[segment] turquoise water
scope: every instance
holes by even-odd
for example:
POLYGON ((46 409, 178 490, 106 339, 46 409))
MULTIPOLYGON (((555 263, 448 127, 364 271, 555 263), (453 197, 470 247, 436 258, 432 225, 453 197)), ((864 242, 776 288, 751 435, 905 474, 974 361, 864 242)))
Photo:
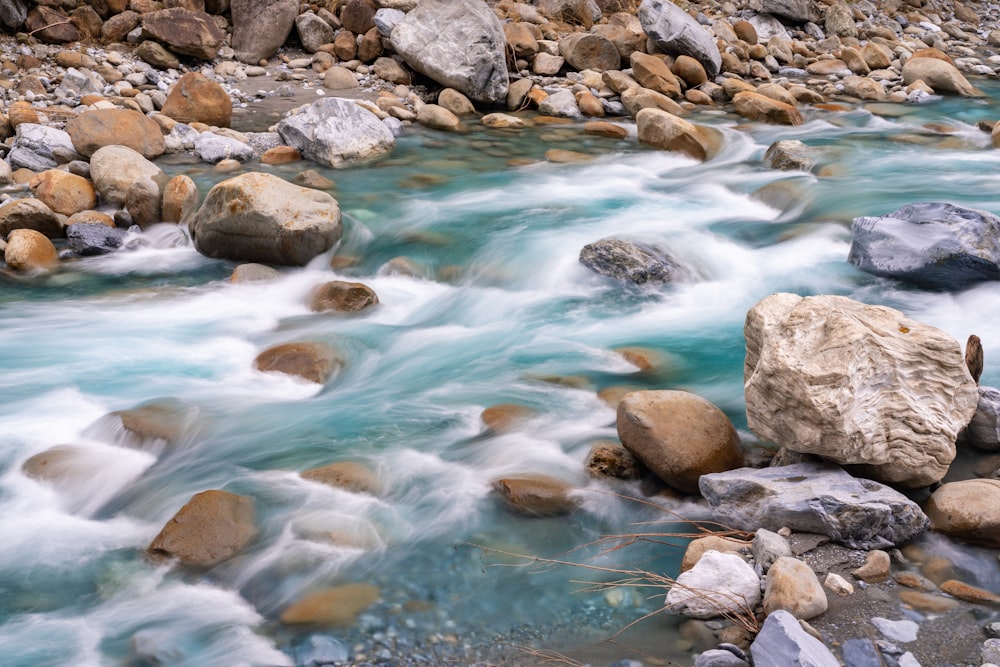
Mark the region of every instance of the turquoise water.
MULTIPOLYGON (((926 293, 863 274, 846 263, 852 217, 885 213, 907 203, 941 199, 1000 213, 1000 155, 974 123, 1000 116, 994 99, 830 112, 810 111, 797 129, 756 125, 723 115, 698 117, 723 129, 727 147, 707 164, 625 142, 584 136, 577 125, 540 126, 526 131, 449 135, 413 129, 386 160, 342 171, 326 171, 344 213, 345 237, 335 254, 355 261, 334 272, 328 255, 267 283, 231 284, 234 263, 203 258, 172 228, 151 231, 149 245, 131 252, 73 262, 45 280, 0 282, 0 419, 0 653, 6 666, 183 664, 290 665, 310 634, 335 639, 348 651, 375 641, 389 665, 451 649, 465 660, 526 646, 582 651, 662 604, 659 590, 590 590, 578 581, 612 581, 613 574, 568 566, 547 568, 487 550, 675 574, 680 549, 646 543, 608 554, 586 545, 605 535, 670 529, 636 524, 700 512, 694 504, 658 499, 659 510, 627 499, 640 489, 589 481, 582 467, 592 441, 615 437, 614 412, 596 394, 612 386, 689 389, 718 404, 750 443, 742 400, 743 320, 749 307, 772 292, 833 293, 894 306, 963 340, 972 332, 984 339, 986 384, 998 383, 1000 288, 990 283, 956 294, 926 293), (254 498, 261 537, 245 553, 206 572, 173 568, 144 560, 141 551, 191 495, 212 487, 254 498), (696 280, 666 287, 625 287, 593 274, 577 261, 581 246, 609 235, 656 240, 692 269, 696 280), (350 628, 318 632, 283 627, 276 619, 287 604, 318 588, 354 581, 377 585, 382 598, 350 628), (568 518, 527 519, 506 513, 489 493, 491 480, 518 473, 550 474, 582 489, 583 507, 568 518), (266 346, 296 340, 327 341, 345 358, 345 368, 323 387, 253 371, 253 358, 266 346), (104 415, 166 398, 178 408, 183 434, 171 448, 135 449, 104 415), (379 294, 381 306, 356 318, 311 313, 306 304, 311 288, 338 277, 364 281, 379 294), (321 487, 298 478, 300 470, 345 460, 370 464, 386 489, 378 497, 321 487), (764 169, 759 161, 771 141, 795 137, 822 149, 821 176, 764 169), (27 478, 20 469, 26 458, 57 445, 74 445, 78 474, 53 485, 27 478), (536 415, 513 432, 485 433, 479 413, 496 403, 526 404, 536 415), (613 350, 625 346, 647 347, 663 361, 657 371, 641 373, 613 350), (542 159, 550 147, 592 154, 590 162, 557 165, 542 159), (391 275, 382 267, 402 255, 421 277, 391 275), (331 532, 350 538, 337 544, 322 537, 331 532)), ((648 650, 679 661, 669 618, 646 620, 648 650)), ((175 160, 165 169, 194 175, 204 192, 224 175, 175 160)), ((250 167, 292 178, 304 166, 250 167)))

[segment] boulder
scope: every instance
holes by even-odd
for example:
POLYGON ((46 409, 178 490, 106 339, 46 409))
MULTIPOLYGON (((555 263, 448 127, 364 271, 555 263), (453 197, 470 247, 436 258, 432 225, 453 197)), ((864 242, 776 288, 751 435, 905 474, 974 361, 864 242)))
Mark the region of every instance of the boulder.
POLYGON ((171 88, 161 110, 163 114, 183 123, 200 122, 210 126, 229 127, 232 119, 232 101, 221 85, 209 79, 199 72, 187 72, 171 88))
POLYGON ((337 312, 357 312, 379 303, 376 293, 368 286, 358 282, 336 281, 331 281, 321 285, 314 290, 310 298, 310 309, 316 312, 332 311, 337 312))
POLYGON ((18 123, 7 159, 11 167, 15 169, 23 167, 38 172, 54 168, 60 164, 83 158, 76 150, 69 134, 63 130, 31 122, 18 123))
POLYGON ((463 127, 460 119, 453 113, 447 109, 436 104, 424 104, 419 108, 416 118, 417 122, 427 127, 440 130, 454 132, 460 131, 463 127))
POLYGON ((297 149, 303 157, 328 166, 339 167, 352 161, 380 155, 393 149, 396 140, 389 129, 376 115, 351 101, 331 97, 319 100, 306 107, 291 112, 278 123, 277 130, 285 143, 297 149))
POLYGON ((873 549, 900 544, 920 534, 927 527, 928 519, 916 504, 894 489, 870 480, 855 478, 836 465, 816 463, 800 463, 763 469, 744 468, 701 476, 698 487, 711 506, 715 518, 726 525, 744 530, 756 530, 762 527, 774 531, 786 526, 794 531, 821 534, 852 548, 873 549))
POLYGON ((4 260, 9 268, 15 271, 32 273, 39 272, 47 272, 57 268, 59 261, 58 254, 51 240, 40 232, 30 229, 16 229, 7 234, 7 241, 4 251, 4 260))
POLYGON ((682 492, 693 493, 698 491, 699 478, 705 474, 729 470, 743 464, 743 455, 735 428, 723 412, 709 401, 689 392, 664 390, 660 391, 638 391, 627 394, 618 405, 616 425, 620 441, 640 461, 664 482, 682 492))
POLYGON ((381 490, 381 484, 374 472, 366 466, 357 462, 343 461, 316 468, 301 471, 300 476, 304 479, 353 492, 377 495, 381 490))
POLYGON ((807 620, 823 614, 829 608, 826 594, 815 573, 809 565, 799 559, 791 557, 781 557, 776 560, 768 570, 765 587, 762 606, 765 614, 771 614, 778 610, 785 610, 799 619, 807 620))
POLYGON ((1000 479, 972 479, 947 483, 938 488, 925 503, 925 508, 930 521, 931 530, 959 539, 993 548, 1000 548, 1000 479))
POLYGON ((106 43, 117 42, 124 41, 127 35, 133 30, 138 27, 142 19, 140 14, 132 10, 123 11, 107 18, 101 28, 101 40, 106 43))
POLYGON ((95 208, 97 204, 96 193, 91 183, 87 179, 65 171, 52 169, 38 174, 28 183, 33 195, 56 213, 68 216, 78 212, 95 208))
POLYGON ((212 60, 217 54, 225 39, 225 34, 216 23, 212 16, 204 12, 196 12, 180 7, 173 7, 143 14, 141 22, 142 36, 146 39, 153 39, 164 44, 173 52, 203 60, 212 60))
POLYGON ((807 172, 811 171, 816 162, 816 150, 798 140, 778 140, 770 145, 764 155, 763 160, 764 164, 771 169, 786 170, 798 170, 807 172))
POLYGON ((232 0, 230 7, 233 27, 232 36, 232 47, 235 51, 236 58, 242 62, 254 65, 274 55, 287 39, 291 32, 299 12, 299 4, 297 0, 232 0))
POLYGON ((151 40, 145 40, 135 49, 135 55, 143 60, 150 65, 160 70, 176 69, 180 69, 180 61, 175 55, 158 42, 151 40))
POLYGON ((164 140, 158 124, 150 118, 139 112, 128 109, 97 109, 76 115, 67 122, 66 129, 77 152, 89 158, 101 147, 109 145, 121 145, 133 149, 149 160, 164 153, 166 149, 164 140))
POLYGON ((979 398, 975 415, 963 435, 963 441, 980 450, 995 452, 1000 450, 1000 390, 992 387, 979 386, 979 398))
POLYGON ((424 74, 443 86, 455 88, 474 100, 490 104, 505 103, 508 87, 508 76, 506 64, 506 41, 499 20, 484 0, 423 0, 394 28, 390 39, 393 49, 415 70, 424 74))
POLYGON ((61 238, 64 234, 64 229, 57 216, 48 206, 38 199, 34 198, 17 198, 6 201, 0 207, 0 239, 4 239, 13 231, 17 229, 32 229, 41 233, 50 238, 61 238))
POLYGON ((696 160, 705 161, 715 156, 721 148, 723 141, 721 133, 715 128, 693 124, 673 114, 659 109, 647 108, 639 111, 636 115, 636 128, 639 142, 657 149, 679 152, 696 160))
POLYGON ((963 289, 982 281, 1000 279, 1000 217, 988 212, 941 202, 922 202, 906 206, 886 215, 855 218, 852 224, 852 243, 847 260, 866 272, 911 283, 927 289, 954 290, 963 289))
POLYGON ((935 93, 957 95, 967 97, 983 97, 983 92, 973 86, 952 63, 933 57, 910 57, 902 67, 902 75, 904 84, 909 85, 917 81, 922 81, 933 89, 935 93))
POLYGON ((197 185, 189 176, 181 174, 173 177, 166 184, 163 189, 161 205, 161 214, 164 222, 177 223, 186 222, 197 211, 199 200, 197 185))
POLYGON ((941 330, 911 320, 895 309, 863 304, 841 296, 802 297, 784 292, 765 298, 750 310, 746 319, 745 398, 748 426, 763 439, 796 452, 813 454, 843 465, 855 465, 865 475, 884 482, 912 488, 929 485, 943 478, 956 454, 956 437, 974 416, 979 391, 966 368, 960 344, 941 330))
POLYGON ((618 50, 611 41, 597 34, 579 32, 570 34, 559 40, 558 46, 560 54, 570 66, 579 71, 588 69, 600 72, 611 70, 618 70, 621 64, 621 59, 618 50))
POLYGON ((342 362, 333 350, 325 344, 308 342, 282 344, 266 349, 255 358, 254 368, 262 372, 276 372, 296 376, 317 384, 325 384, 342 365, 342 362))
POLYGON ((197 250, 206 256, 246 261, 285 265, 303 265, 316 256, 330 249, 340 239, 342 231, 340 210, 337 201, 327 193, 294 185, 274 175, 251 172, 218 183, 209 192, 190 224, 192 234, 197 250))
POLYGON ((717 535, 707 535, 707 536, 694 539, 689 542, 684 552, 679 571, 684 573, 694 567, 704 554, 709 551, 738 554, 750 547, 750 543, 744 541, 717 535))
POLYGON ((709 78, 713 78, 719 74, 721 67, 721 55, 713 35, 682 9, 668 0, 643 0, 638 9, 637 15, 644 30, 660 49, 670 55, 687 55, 701 62, 709 78))
POLYGON ((476 113, 475 107, 469 99, 459 91, 449 88, 444 88, 438 95, 437 104, 446 109, 457 116, 469 116, 476 113))
POLYGON ((253 147, 246 143, 230 136, 224 136, 208 132, 202 132, 194 142, 194 151, 202 161, 212 164, 217 164, 224 160, 236 160, 240 162, 245 162, 253 159, 255 155, 253 147))
POLYGON ((806 632, 795 617, 787 611, 778 610, 766 618, 760 631, 749 648, 755 667, 786 667, 793 665, 804 667, 839 667, 841 663, 827 647, 817 638, 806 632))
POLYGON ((247 497, 219 490, 208 490, 197 494, 175 514, 152 541, 147 550, 151 556, 176 558, 186 565, 211 566, 232 558, 252 542, 257 534, 253 501, 247 497))
POLYGON ((43 42, 52 43, 62 43, 75 42, 81 40, 81 34, 78 28, 70 21, 68 16, 60 9, 43 5, 38 5, 30 9, 26 18, 25 27, 30 34, 43 42))
POLYGON ((292 625, 303 624, 326 627, 348 627, 354 624, 359 615, 379 600, 380 592, 378 588, 369 584, 347 584, 311 593, 301 598, 284 610, 279 618, 282 623, 292 625))
POLYGON ((299 40, 305 50, 310 53, 316 53, 323 45, 333 43, 334 39, 334 29, 321 18, 311 11, 298 15, 295 20, 295 25, 299 40))
POLYGON ((674 584, 667 593, 665 610, 669 613, 680 614, 695 618, 712 618, 720 616, 751 615, 761 598, 760 579, 753 569, 738 555, 707 550, 691 569, 678 575, 674 584))
POLYGON ((642 86, 673 98, 681 96, 681 84, 665 61, 661 58, 635 51, 630 57, 630 62, 635 80, 642 86))
POLYGON ((755 92, 745 91, 737 93, 733 98, 732 102, 736 113, 750 120, 793 126, 803 124, 803 118, 800 112, 792 105, 785 103, 755 92))
POLYGON ((127 233, 124 229, 97 222, 81 222, 67 225, 66 232, 69 248, 76 256, 91 256, 107 254, 118 250, 122 245, 127 233))
POLYGON ((162 196, 159 185, 151 179, 140 179, 131 183, 127 191, 124 206, 134 224, 143 229, 147 228, 162 221, 162 196))
POLYGON ((649 283, 658 284, 685 277, 686 273, 666 252, 651 244, 620 239, 603 239, 587 245, 581 249, 579 259, 586 267, 599 274, 624 282, 639 284, 649 283))
POLYGON ((158 167, 131 148, 115 145, 111 145, 98 149, 91 157, 90 163, 91 171, 91 179, 103 203, 119 207, 125 203, 127 193, 132 184, 139 181, 150 180, 158 183, 166 180, 166 176, 158 167))
POLYGON ((508 508, 517 513, 529 516, 549 516, 567 514, 576 508, 579 503, 577 498, 571 495, 572 487, 558 479, 541 475, 522 476, 499 479, 493 483, 493 488, 508 508))

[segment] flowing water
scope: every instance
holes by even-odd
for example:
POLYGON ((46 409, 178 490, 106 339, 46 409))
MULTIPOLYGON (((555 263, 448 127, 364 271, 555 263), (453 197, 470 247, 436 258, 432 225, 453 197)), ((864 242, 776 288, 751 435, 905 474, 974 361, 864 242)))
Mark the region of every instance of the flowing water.
MULTIPOLYGON (((809 112, 801 128, 763 126, 720 115, 697 118, 724 130, 726 149, 706 164, 621 141, 584 136, 574 124, 451 135, 411 129, 388 159, 326 174, 334 180, 346 227, 335 270, 329 254, 268 282, 232 284, 234 263, 201 258, 176 228, 153 229, 146 245, 112 256, 74 261, 46 279, 1 283, 0 314, 0 654, 8 667, 65 665, 291 665, 314 649, 341 656, 360 651, 392 664, 469 664, 528 646, 579 651, 662 605, 662 591, 624 587, 596 591, 579 581, 613 582, 614 572, 567 566, 543 567, 509 553, 675 575, 681 549, 646 543, 606 554, 589 544, 604 535, 669 530, 680 526, 637 524, 699 513, 697 506, 664 499, 641 505, 639 488, 589 481, 582 465, 593 441, 615 437, 614 412, 595 393, 608 387, 683 388, 709 398, 727 413, 749 442, 742 397, 743 321, 747 309, 772 292, 832 293, 896 307, 963 340, 977 332, 985 347, 984 385, 1000 383, 1000 287, 989 283, 958 293, 929 293, 865 275, 846 263, 853 216, 883 214, 907 203, 940 199, 1000 213, 1000 154, 975 122, 1000 116, 994 99, 809 112), (150 562, 142 552, 166 521, 194 494, 213 487, 252 497, 261 535, 245 553, 207 571, 150 562), (692 280, 668 286, 624 286, 590 272, 577 261, 582 245, 610 236, 654 240, 692 269, 692 280), (301 631, 276 622, 281 610, 307 592, 352 581, 375 584, 382 597, 349 628, 301 631), (521 472, 551 475, 581 488, 582 508, 569 517, 527 519, 509 513, 490 494, 492 480, 521 472), (255 355, 272 344, 302 340, 327 341, 345 358, 345 368, 323 387, 252 369, 255 355), (364 281, 378 293, 381 305, 355 317, 311 313, 306 303, 312 288, 335 277, 364 281), (168 405, 181 436, 138 447, 108 414, 152 401, 168 405), (376 497, 303 481, 296 472, 338 461, 360 461, 376 470, 384 491, 376 497), (765 169, 759 161, 771 141, 796 138, 823 149, 822 176, 765 169), (511 433, 485 433, 481 410, 501 402, 528 405, 535 415, 511 433), (24 475, 23 461, 54 446, 67 446, 69 473, 47 483, 24 475), (657 354, 658 368, 642 373, 613 349, 636 346, 657 354), (549 147, 591 154, 591 161, 559 165, 542 159, 549 147), (382 268, 399 255, 408 258, 414 277, 382 268)), ((679 661, 670 618, 645 620, 644 649, 679 661)), ((163 168, 195 177, 203 191, 225 176, 176 158, 163 168)), ((249 167, 292 178, 303 165, 249 167)))

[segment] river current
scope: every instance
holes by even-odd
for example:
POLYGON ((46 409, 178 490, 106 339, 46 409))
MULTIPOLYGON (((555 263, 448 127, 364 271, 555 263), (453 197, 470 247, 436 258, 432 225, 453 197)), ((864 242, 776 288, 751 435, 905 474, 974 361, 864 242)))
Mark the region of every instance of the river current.
MULTIPOLYGON (((704 512, 693 503, 643 497, 638 487, 589 480, 583 465, 592 442, 615 437, 614 412, 596 393, 610 387, 686 389, 713 401, 728 414, 748 443, 742 391, 743 323, 747 310, 772 292, 831 293, 897 308, 964 341, 973 332, 982 338, 986 360, 983 384, 1000 383, 1000 286, 990 282, 959 293, 926 292, 864 274, 846 262, 853 217, 884 214, 913 201, 946 201, 1000 213, 1000 153, 975 123, 1000 117, 1000 88, 981 81, 990 98, 807 111, 802 127, 765 126, 720 114, 694 117, 724 131, 724 151, 706 163, 638 146, 633 137, 621 141, 583 135, 579 124, 540 124, 531 129, 444 134, 411 127, 388 158, 347 169, 326 171, 343 212, 345 236, 337 250, 267 282, 231 284, 234 263, 201 257, 176 228, 153 228, 145 245, 116 255, 71 261, 46 279, 0 282, 0 652, 7 667, 62 665, 293 665, 317 645, 330 654, 368 652, 391 665, 449 652, 486 659, 504 647, 521 656, 541 647, 567 651, 596 644, 662 604, 664 591, 653 588, 593 588, 582 582, 612 582, 617 574, 589 567, 549 566, 516 555, 675 575, 684 540, 666 538, 607 553, 593 542, 606 535, 684 530, 670 519, 704 512), (147 561, 142 552, 163 525, 193 494, 219 488, 253 497, 260 536, 246 552, 205 572, 147 561), (691 280, 666 286, 625 286, 591 272, 577 260, 583 245, 609 236, 656 241, 693 270, 691 280), (317 588, 357 581, 376 585, 381 598, 348 628, 315 631, 285 627, 276 620, 285 606, 317 588), (549 474, 582 489, 583 507, 568 517, 526 518, 504 511, 490 492, 493 479, 520 473, 549 474), (323 387, 253 370, 253 359, 265 346, 299 340, 327 341, 345 358, 345 367, 323 387), (183 416, 183 437, 169 449, 135 449, 102 416, 165 399, 183 416), (313 287, 336 278, 364 281, 378 293, 381 305, 355 317, 312 313, 306 303, 313 287), (297 472, 337 461, 360 461, 375 469, 384 491, 376 497, 302 481, 297 472), (817 174, 770 170, 760 163, 765 149, 777 139, 799 139, 822 151, 817 174), (29 478, 21 470, 25 459, 57 445, 74 445, 76 473, 54 484, 29 478), (534 415, 511 433, 487 434, 479 416, 485 407, 503 403, 525 404, 534 415), (660 361, 643 373, 614 349, 643 347, 660 361), (543 157, 553 147, 587 153, 589 161, 554 164, 543 157), (416 276, 385 271, 386 262, 405 255, 416 276)), ((642 623, 641 649, 678 661, 674 620, 659 614, 642 623)), ((169 173, 189 173, 204 192, 228 175, 176 158, 162 164, 169 173)), ((309 164, 246 167, 291 178, 309 164)))

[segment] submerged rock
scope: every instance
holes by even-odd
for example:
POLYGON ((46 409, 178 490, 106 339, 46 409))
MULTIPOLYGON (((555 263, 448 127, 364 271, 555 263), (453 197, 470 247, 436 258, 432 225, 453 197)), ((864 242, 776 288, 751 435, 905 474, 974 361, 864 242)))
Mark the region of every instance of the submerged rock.
POLYGON ((702 476, 698 487, 711 506, 716 519, 727 525, 744 530, 755 530, 762 527, 775 531, 785 526, 795 531, 820 534, 853 548, 872 549, 898 545, 920 534, 927 526, 928 520, 917 504, 891 488, 870 480, 855 478, 838 467, 828 464, 801 463, 792 465, 762 469, 744 468, 702 476))
POLYGON ((588 244, 580 252, 580 261, 588 268, 599 274, 624 282, 637 284, 670 282, 686 274, 673 259, 664 251, 652 244, 621 239, 608 238, 588 244))
POLYGON ((354 492, 376 495, 380 492, 382 486, 376 474, 366 466, 360 463, 349 461, 342 461, 300 472, 301 478, 354 492))
POLYGON ((372 584, 355 583, 329 588, 306 595, 285 609, 280 616, 281 622, 287 624, 306 624, 330 627, 347 627, 353 625, 359 614, 373 605, 380 598, 380 590, 372 584))
POLYGON ((148 552, 154 556, 178 558, 181 562, 191 565, 208 566, 217 564, 238 554, 256 537, 255 516, 252 500, 247 497, 219 490, 209 490, 197 494, 170 519, 148 547, 148 552))
POLYGON ((944 484, 931 495, 925 506, 932 530, 963 540, 995 548, 1000 547, 1000 479, 973 479, 944 484))
POLYGON ((277 372, 297 376, 314 383, 323 384, 341 367, 342 362, 333 350, 324 344, 311 342, 302 342, 277 345, 263 351, 255 358, 254 367, 261 372, 277 372))
POLYGON ((493 489, 504 501, 507 507, 515 512, 529 516, 549 516, 567 514, 576 508, 580 502, 571 493, 573 487, 560 480, 542 475, 530 475, 521 477, 510 477, 497 480, 493 483, 493 489))
POLYGON ((378 304, 379 300, 376 293, 368 286, 361 283, 344 281, 331 281, 321 285, 314 290, 310 299, 310 309, 316 312, 332 311, 339 312, 357 312, 378 304))

